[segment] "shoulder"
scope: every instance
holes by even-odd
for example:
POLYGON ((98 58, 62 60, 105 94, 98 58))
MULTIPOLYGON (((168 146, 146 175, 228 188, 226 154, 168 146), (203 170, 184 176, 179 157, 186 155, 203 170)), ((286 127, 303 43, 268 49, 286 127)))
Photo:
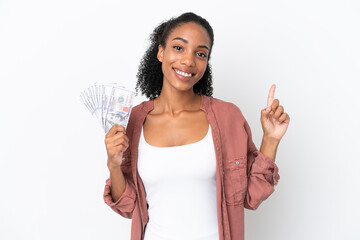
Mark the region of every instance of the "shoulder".
POLYGON ((136 115, 140 113, 142 111, 148 111, 148 108, 151 108, 151 100, 148 100, 144 101, 132 107, 131 113, 132 115, 136 115))
POLYGON ((216 115, 220 114, 225 116, 228 117, 235 117, 239 118, 244 119, 244 117, 239 107, 233 103, 231 102, 226 101, 216 98, 212 97, 209 99, 211 99, 210 103, 213 110, 216 115))
POLYGON ((147 109, 151 108, 151 101, 149 100, 145 101, 144 101, 132 107, 130 111, 130 115, 128 127, 132 128, 134 124, 137 120, 137 119, 143 117, 141 116, 146 115, 146 111, 148 111, 147 109))
POLYGON ((248 127, 247 122, 240 109, 236 104, 230 102, 215 98, 210 98, 210 108, 214 115, 215 123, 219 129, 221 142, 222 142, 227 150, 231 151, 234 157, 237 156, 242 156, 246 155, 247 140, 251 137, 251 132, 248 127))
POLYGON ((142 103, 136 105, 132 107, 132 111, 131 114, 133 114, 141 110, 143 105, 144 105, 144 102, 140 102, 142 103))

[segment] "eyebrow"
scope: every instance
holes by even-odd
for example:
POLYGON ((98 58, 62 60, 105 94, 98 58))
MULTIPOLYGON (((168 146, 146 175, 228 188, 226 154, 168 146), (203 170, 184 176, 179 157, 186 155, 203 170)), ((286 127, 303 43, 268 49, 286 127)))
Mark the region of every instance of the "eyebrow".
MULTIPOLYGON (((180 37, 177 37, 175 38, 171 41, 178 40, 185 42, 183 43, 187 43, 189 42, 185 39, 180 37)), ((204 48, 210 51, 209 47, 208 47, 205 45, 199 45, 198 48, 204 48)))

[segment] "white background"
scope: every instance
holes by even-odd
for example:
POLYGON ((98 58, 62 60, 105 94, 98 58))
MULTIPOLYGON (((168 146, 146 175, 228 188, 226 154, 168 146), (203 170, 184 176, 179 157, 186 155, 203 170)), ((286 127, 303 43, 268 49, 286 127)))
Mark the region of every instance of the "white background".
MULTIPOLYGON (((96 81, 119 82, 131 88, 135 87, 138 66, 147 46, 150 33, 160 22, 187 11, 192 11, 206 18, 214 28, 215 40, 211 62, 214 75, 214 97, 235 103, 242 111, 251 126, 254 141, 259 149, 262 136, 260 112, 266 105, 269 88, 273 83, 277 84, 275 95, 291 118, 290 125, 278 148, 276 160, 281 178, 273 194, 255 211, 245 210, 245 232, 247 240, 264 239, 298 240, 309 239, 360 239, 359 221, 360 217, 359 156, 359 127, 360 33, 360 5, 358 1, 305 0, 301 1, 260 0, 231 2, 225 1, 106 1, 94 0, 32 1, 0 0, 0 97, 1 111, 0 138, 0 240, 25 239, 129 239, 131 221, 116 214, 104 203, 102 197, 105 181, 109 174, 106 165, 106 151, 101 127, 79 100, 79 93, 96 81)), ((147 99, 139 96, 136 103, 147 99)))

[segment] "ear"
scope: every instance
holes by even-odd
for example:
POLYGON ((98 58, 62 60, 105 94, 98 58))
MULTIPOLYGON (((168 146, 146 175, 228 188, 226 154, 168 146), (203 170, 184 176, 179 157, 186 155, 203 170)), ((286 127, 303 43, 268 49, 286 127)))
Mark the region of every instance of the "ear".
POLYGON ((157 57, 160 62, 164 61, 163 60, 163 56, 164 48, 159 44, 157 57))

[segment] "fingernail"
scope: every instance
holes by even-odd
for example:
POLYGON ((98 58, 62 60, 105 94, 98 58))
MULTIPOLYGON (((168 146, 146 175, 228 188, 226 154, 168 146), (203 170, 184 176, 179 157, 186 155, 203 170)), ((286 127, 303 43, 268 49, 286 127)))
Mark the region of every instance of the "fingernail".
POLYGON ((266 111, 270 111, 270 109, 272 108, 268 107, 267 106, 266 111))

